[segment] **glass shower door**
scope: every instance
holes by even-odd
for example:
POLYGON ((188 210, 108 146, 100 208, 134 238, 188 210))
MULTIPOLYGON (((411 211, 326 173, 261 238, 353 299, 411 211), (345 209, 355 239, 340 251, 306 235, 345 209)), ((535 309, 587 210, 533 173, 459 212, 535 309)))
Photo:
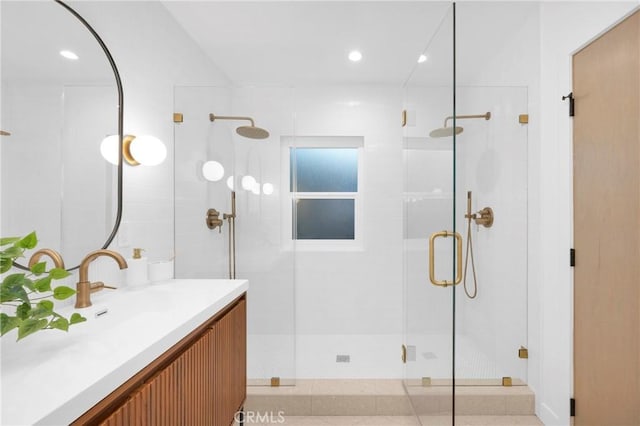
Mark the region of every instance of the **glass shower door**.
POLYGON ((405 365, 405 387, 416 415, 425 423, 425 417, 429 416, 428 425, 436 417, 445 424, 454 414, 454 377, 455 283, 461 279, 460 253, 462 245, 455 223, 456 193, 456 150, 455 118, 454 37, 455 5, 447 4, 437 31, 427 42, 423 54, 426 60, 419 61, 405 85, 403 123, 404 189, 404 290, 405 318, 403 354, 405 365))

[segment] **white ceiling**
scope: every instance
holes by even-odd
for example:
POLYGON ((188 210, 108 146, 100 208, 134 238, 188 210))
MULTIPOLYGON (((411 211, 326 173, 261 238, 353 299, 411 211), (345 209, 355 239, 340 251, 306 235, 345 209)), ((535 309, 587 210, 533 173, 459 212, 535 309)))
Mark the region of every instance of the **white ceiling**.
POLYGON ((419 54, 424 50, 443 19, 451 19, 451 2, 399 1, 373 1, 368 2, 346 1, 259 1, 255 2, 233 1, 163 1, 164 5, 177 21, 212 60, 236 85, 323 84, 403 84, 415 66, 419 54), (362 62, 352 63, 346 58, 351 49, 359 49, 363 55, 362 62))

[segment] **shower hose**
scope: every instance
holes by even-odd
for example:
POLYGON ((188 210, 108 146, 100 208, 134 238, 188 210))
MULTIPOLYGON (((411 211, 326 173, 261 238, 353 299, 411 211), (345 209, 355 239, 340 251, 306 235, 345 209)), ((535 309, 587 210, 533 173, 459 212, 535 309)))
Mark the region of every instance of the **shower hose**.
POLYGON ((466 254, 465 259, 463 285, 465 293, 470 299, 474 299, 477 295, 477 280, 474 259, 472 237, 471 226, 472 218, 470 214, 468 218, 467 235, 466 254), (471 263, 473 278, 473 289, 471 292, 467 287, 467 270, 469 259, 471 257, 471 263))

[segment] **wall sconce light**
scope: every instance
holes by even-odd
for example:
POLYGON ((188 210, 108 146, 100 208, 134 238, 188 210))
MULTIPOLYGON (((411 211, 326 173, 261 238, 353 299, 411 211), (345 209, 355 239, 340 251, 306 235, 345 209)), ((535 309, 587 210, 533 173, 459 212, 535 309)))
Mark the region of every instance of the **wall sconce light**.
MULTIPOLYGON (((146 135, 137 136, 125 135, 123 139, 123 157, 126 163, 132 166, 142 165, 149 166, 153 166, 161 164, 165 159, 167 155, 167 150, 163 142, 154 136, 146 135)), ((118 135, 112 135, 103 139, 100 149, 102 155, 110 164, 118 165, 118 144, 119 140, 118 135)))
POLYGON ((224 168, 222 164, 216 161, 208 161, 203 164, 202 168, 202 172, 204 177, 207 181, 215 182, 221 180, 224 176, 224 168))

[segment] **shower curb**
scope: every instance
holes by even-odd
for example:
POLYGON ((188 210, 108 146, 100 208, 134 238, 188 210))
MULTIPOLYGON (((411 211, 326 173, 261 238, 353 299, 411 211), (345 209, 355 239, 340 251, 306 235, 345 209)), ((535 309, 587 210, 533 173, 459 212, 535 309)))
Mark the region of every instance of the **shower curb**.
MULTIPOLYGON (((358 380, 347 381, 339 379, 334 386, 336 390, 332 392, 326 384, 332 381, 323 380, 319 391, 312 385, 274 387, 266 386, 249 386, 245 409, 256 412, 281 412, 286 416, 384 416, 445 415, 451 412, 452 402, 450 388, 443 386, 421 387, 408 387, 408 395, 400 384, 390 392, 371 386, 369 380, 358 390, 358 380)), ((456 389, 456 414, 461 415, 486 415, 490 416, 511 415, 534 415, 535 397, 532 391, 526 386, 503 387, 499 386, 464 386, 456 389)))

